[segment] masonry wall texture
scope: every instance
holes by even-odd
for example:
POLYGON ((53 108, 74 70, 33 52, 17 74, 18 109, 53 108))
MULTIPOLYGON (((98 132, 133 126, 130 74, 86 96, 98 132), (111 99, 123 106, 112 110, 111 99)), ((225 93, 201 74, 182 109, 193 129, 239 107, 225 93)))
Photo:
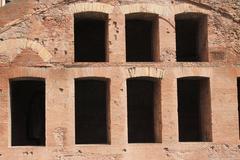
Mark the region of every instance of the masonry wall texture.
POLYGON ((240 0, 14 0, 0 8, 0 160, 129 160, 236 160, 240 160, 239 119, 238 111, 237 80, 240 75, 240 0), (44 78, 46 87, 46 146, 11 146, 11 126, 10 93, 9 79, 27 77, 44 78), (109 87, 108 134, 109 144, 75 144, 75 113, 74 78, 104 78, 110 80, 109 87), (178 125, 177 79, 184 77, 209 77, 211 112, 211 142, 179 142, 178 125), (159 97, 161 101, 158 122, 158 133, 160 137, 157 143, 128 143, 127 108, 127 78, 148 77, 158 79, 161 84, 159 97), (107 48, 106 54, 108 62, 74 62, 74 14, 82 12, 100 12, 108 15, 107 48), (176 14, 189 12, 202 13, 208 15, 208 62, 176 62, 175 22, 174 18, 176 14), (125 21, 125 14, 138 13, 144 14, 151 13, 157 15, 159 28, 157 33, 159 40, 154 44, 158 51, 154 62, 126 62, 125 21))

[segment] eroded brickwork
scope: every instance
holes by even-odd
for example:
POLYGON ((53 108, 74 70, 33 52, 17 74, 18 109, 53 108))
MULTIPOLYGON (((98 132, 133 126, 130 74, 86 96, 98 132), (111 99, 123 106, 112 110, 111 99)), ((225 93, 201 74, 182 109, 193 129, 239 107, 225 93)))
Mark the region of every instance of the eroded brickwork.
POLYGON ((239 20, 240 6, 238 0, 227 1, 205 0, 118 0, 14 0, 0 9, 0 139, 0 160, 24 160, 28 159, 35 160, 96 160, 190 160, 240 160, 239 126, 237 84, 237 79, 240 75, 239 65, 240 59, 240 35, 239 20), (11 122, 10 93, 9 78, 34 77, 45 79, 46 91, 46 146, 37 147, 29 146, 11 146, 11 122), (89 78, 89 77, 109 79, 109 108, 108 114, 109 126, 109 144, 75 144, 75 106, 74 79, 79 78, 89 78), (156 78, 161 84, 159 98, 161 102, 161 109, 159 113, 161 119, 159 133, 161 137, 159 143, 128 143, 127 106, 127 79, 138 77, 156 78), (211 142, 179 142, 178 119, 177 79, 184 77, 209 77, 211 112, 211 142), (108 62, 74 62, 74 14, 83 12, 100 12, 108 15, 107 48, 106 54, 108 62), (176 62, 175 15, 183 12, 200 13, 208 15, 208 62, 176 62), (158 54, 155 62, 126 62, 125 15, 132 13, 149 13, 157 15, 159 25, 157 46, 158 54))

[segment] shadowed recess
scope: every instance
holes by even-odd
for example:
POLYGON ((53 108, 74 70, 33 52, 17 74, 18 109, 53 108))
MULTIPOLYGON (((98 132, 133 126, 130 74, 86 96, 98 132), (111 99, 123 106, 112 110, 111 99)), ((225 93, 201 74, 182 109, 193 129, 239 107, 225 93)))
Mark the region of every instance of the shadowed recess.
POLYGON ((160 108, 159 104, 161 104, 158 102, 160 95, 160 84, 155 81, 149 79, 143 78, 131 78, 127 80, 127 97, 128 119, 128 142, 131 143, 149 143, 160 142, 161 140, 161 135, 158 122, 160 121, 159 117, 159 113, 158 109, 160 108), (153 113, 156 112, 157 114, 153 113))
POLYGON ((211 115, 210 98, 209 79, 207 78, 179 78, 177 82, 178 90, 178 111, 179 133, 179 141, 182 142, 194 142, 207 141, 211 141, 211 115))
POLYGON ((176 30, 176 49, 177 61, 182 62, 195 62, 208 61, 207 44, 207 16, 203 14, 193 13, 183 13, 175 16, 176 30))
POLYGON ((157 20, 157 16, 152 14, 128 14, 130 15, 126 15, 126 58, 127 62, 150 62, 155 60, 155 49, 157 45, 158 47, 157 38, 158 33, 157 20))
POLYGON ((108 144, 107 125, 107 103, 108 85, 107 81, 97 80, 76 79, 75 82, 75 130, 76 144, 108 144))
POLYGON ((74 17, 74 30, 75 58, 75 62, 105 62, 106 60, 106 39, 107 27, 106 21, 107 17, 104 13, 103 15, 94 13, 87 13, 85 14, 75 14, 74 17))
POLYGON ((28 145, 33 146, 45 146, 45 84, 44 80, 10 80, 11 100, 11 116, 12 146, 26 146, 28 145))

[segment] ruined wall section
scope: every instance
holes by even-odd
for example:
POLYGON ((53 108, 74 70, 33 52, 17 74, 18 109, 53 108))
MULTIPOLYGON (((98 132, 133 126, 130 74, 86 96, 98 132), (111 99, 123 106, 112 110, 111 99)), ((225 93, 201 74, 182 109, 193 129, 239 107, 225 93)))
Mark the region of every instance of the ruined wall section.
MULTIPOLYGON (((23 6, 28 9, 21 9, 21 12, 28 12, 28 14, 24 14, 20 17, 18 17, 13 21, 7 21, 6 17, 9 17, 9 8, 14 14, 14 12, 10 5, 17 6, 18 2, 12 2, 16 5, 10 4, 0 9, 8 14, 0 13, 6 16, 0 17, 0 22, 2 22, 1 33, 0 37, 2 41, 9 39, 21 38, 28 39, 38 42, 46 48, 53 56, 51 62, 72 62, 73 46, 73 16, 68 13, 68 3, 73 3, 77 0, 70 0, 46 1, 42 0, 38 2, 32 2, 28 1, 22 4, 28 4, 23 6), (53 46, 59 46, 57 48, 53 46)), ((179 1, 174 2, 172 1, 158 1, 154 0, 146 3, 151 4, 157 4, 163 6, 167 6, 174 7, 178 5, 190 4, 206 11, 209 15, 208 21, 209 43, 209 51, 210 61, 224 62, 237 63, 239 58, 240 49, 238 44, 240 43, 239 14, 239 2, 234 2, 224 3, 208 1, 201 2, 179 1), (220 4, 225 4, 221 6, 227 8, 226 10, 221 9, 220 4)), ((122 5, 133 4, 137 1, 124 1, 102 0, 101 2, 116 6, 115 10, 122 5)), ((166 13, 170 22, 174 27, 174 13, 166 13)), ((144 1, 138 2, 144 4, 144 1)), ((8 53, 3 57, 5 59, 8 53)), ((92 3, 96 1, 88 1, 92 3)), ((86 0, 81 2, 87 2, 86 0)))
MULTIPOLYGON (((225 52, 226 57, 229 56, 230 61, 234 61, 236 55, 237 59, 239 59, 240 47, 239 49, 240 37, 240 31, 239 27, 240 23, 240 2, 237 0, 183 0, 178 0, 175 4, 182 3, 188 3, 193 4, 202 8, 212 11, 212 16, 209 17, 209 25, 211 25, 209 29, 213 29, 210 31, 211 35, 215 35, 216 37, 214 40, 215 45, 219 47, 218 49, 214 47, 213 52, 213 56, 215 57, 218 51, 219 52, 225 52)), ((217 56, 216 59, 220 58, 222 56, 217 56)), ((237 63, 239 63, 239 60, 237 60, 237 63)), ((224 53, 220 53, 219 55, 223 54, 224 53)), ((213 40, 209 41, 210 42, 213 40)))
POLYGON ((202 7, 211 8, 221 13, 226 16, 231 17, 236 21, 239 22, 240 12, 239 13, 240 6, 240 2, 237 0, 217 0, 219 1, 213 0, 179 0, 179 2, 187 2, 192 3, 198 5, 202 5, 202 7))

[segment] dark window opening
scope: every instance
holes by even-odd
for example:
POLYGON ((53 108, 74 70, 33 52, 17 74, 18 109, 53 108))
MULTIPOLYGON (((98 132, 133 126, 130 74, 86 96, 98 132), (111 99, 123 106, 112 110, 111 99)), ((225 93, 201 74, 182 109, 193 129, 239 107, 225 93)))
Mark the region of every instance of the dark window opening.
POLYGON ((44 80, 10 80, 11 103, 11 116, 12 146, 25 146, 29 145, 34 146, 45 146, 45 84, 44 80))
POLYGON ((210 96, 210 92, 209 79, 207 78, 193 77, 189 78, 179 78, 177 82, 178 88, 178 111, 179 133, 179 141, 182 142, 192 142, 207 141, 211 141, 211 117, 210 96))
POLYGON ((126 16, 126 58, 127 62, 149 62, 154 61, 157 59, 158 53, 158 34, 159 36, 158 27, 158 19, 156 15, 152 14, 130 14, 126 16))
POLYGON ((237 88, 238 102, 238 117, 239 131, 239 138, 240 136, 240 78, 237 78, 237 88))
POLYGON ((175 16, 176 32, 176 49, 177 61, 182 62, 197 62, 208 61, 207 40, 207 16, 203 14, 191 13, 182 13, 184 14, 179 14, 175 16))
POLYGON ((98 80, 80 79, 76 79, 75 82, 75 129, 76 144, 107 144, 108 142, 107 111, 108 85, 107 81, 98 80))
POLYGON ((161 142, 161 128, 160 124, 161 118, 159 114, 160 112, 160 82, 146 79, 138 78, 132 78, 127 80, 127 93, 128 115, 128 143, 148 143, 161 142))
POLYGON ((107 29, 106 31, 107 21, 107 17, 105 14, 89 13, 83 13, 79 14, 75 14, 74 17, 74 28, 75 58, 75 62, 103 62, 107 61, 106 52, 106 37, 107 29))

